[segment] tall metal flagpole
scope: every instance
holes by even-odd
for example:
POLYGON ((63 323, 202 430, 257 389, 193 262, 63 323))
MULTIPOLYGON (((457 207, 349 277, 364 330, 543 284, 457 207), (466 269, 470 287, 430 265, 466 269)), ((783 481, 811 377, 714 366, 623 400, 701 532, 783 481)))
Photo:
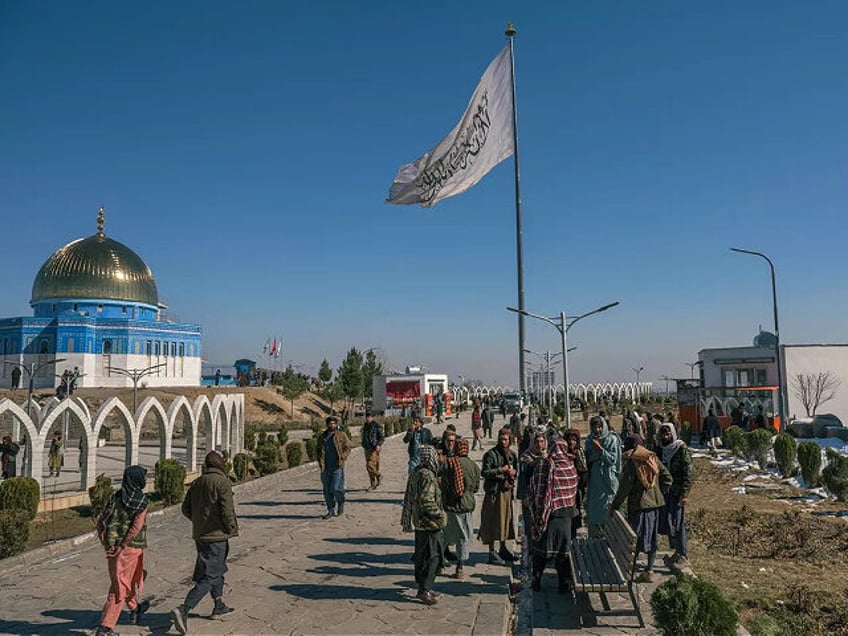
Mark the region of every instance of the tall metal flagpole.
POLYGON ((516 86, 513 41, 517 31, 510 21, 504 34, 509 38, 512 88, 513 137, 514 149, 515 185, 516 225, 517 269, 518 293, 518 324, 519 376, 521 393, 524 394, 526 386, 525 369, 525 317, 523 313, 525 309, 524 296, 523 263, 523 235, 521 215, 520 175, 516 95, 516 86))

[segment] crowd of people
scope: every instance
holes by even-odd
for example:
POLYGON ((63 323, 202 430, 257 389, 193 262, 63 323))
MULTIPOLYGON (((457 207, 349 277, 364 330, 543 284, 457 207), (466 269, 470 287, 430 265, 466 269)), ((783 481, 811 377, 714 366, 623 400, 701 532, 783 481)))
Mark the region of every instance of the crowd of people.
MULTIPOLYGON (((608 516, 627 500, 627 517, 648 560, 639 580, 652 581, 660 534, 667 534, 674 553, 667 558, 667 565, 687 559, 684 511, 694 475, 689 449, 677 436, 675 422, 626 412, 621 434, 611 431, 607 415, 602 411, 590 419, 586 442, 576 428, 562 432, 549 420, 541 417, 515 435, 525 418, 520 414, 497 431, 497 440, 483 455, 480 464, 468 456, 474 441, 483 444, 475 431, 470 444, 450 422, 438 439, 417 416, 403 437, 408 453, 408 477, 401 515, 402 530, 414 533, 413 560, 418 602, 434 606, 441 595, 432 588, 437 577, 453 564, 452 576, 463 580, 474 540, 473 515, 481 486, 483 493, 477 539, 488 548, 488 564, 506 565, 520 559, 508 546, 519 537, 514 524, 514 506, 520 505, 524 549, 528 551, 533 590, 539 591, 545 566, 553 561, 560 593, 570 592, 570 545, 584 523, 590 536, 602 536, 608 516)), ((179 634, 187 633, 189 613, 208 593, 213 600, 213 617, 234 611, 222 599, 230 540, 239 532, 225 458, 215 450, 206 455, 202 475, 191 484, 181 510, 191 521, 196 553, 192 587, 182 603, 170 613, 179 634)), ((144 493, 146 468, 131 465, 124 472, 122 484, 97 519, 97 532, 105 550, 111 585, 96 634, 111 636, 124 605, 128 606, 134 624, 151 606, 143 598, 148 499, 144 493)), ((351 449, 350 436, 339 428, 338 417, 329 416, 315 448, 327 511, 324 520, 344 515, 345 497, 344 468, 351 449)), ((371 491, 381 486, 380 453, 385 440, 381 425, 368 413, 361 437, 371 491)))

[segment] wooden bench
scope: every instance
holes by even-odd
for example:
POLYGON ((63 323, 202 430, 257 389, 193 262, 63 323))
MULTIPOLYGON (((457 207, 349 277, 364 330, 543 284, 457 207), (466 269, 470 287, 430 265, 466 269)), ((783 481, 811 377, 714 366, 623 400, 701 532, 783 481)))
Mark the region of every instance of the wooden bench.
MULTIPOLYGON (((637 536, 621 513, 616 510, 611 512, 604 526, 604 538, 577 537, 572 541, 571 560, 572 581, 576 592, 601 593, 605 608, 609 606, 604 595, 609 592, 621 593, 626 591, 629 595, 641 628, 644 624, 637 599, 634 591, 633 582, 638 551, 637 536)), ((629 614, 629 612, 605 611, 609 615, 629 614)))

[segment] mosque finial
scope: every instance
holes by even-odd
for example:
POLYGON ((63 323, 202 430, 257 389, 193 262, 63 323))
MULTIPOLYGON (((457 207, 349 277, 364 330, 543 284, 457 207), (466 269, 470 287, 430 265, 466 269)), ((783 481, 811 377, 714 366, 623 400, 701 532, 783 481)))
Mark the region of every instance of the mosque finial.
POLYGON ((104 208, 101 204, 98 211, 97 222, 98 228, 97 235, 100 239, 105 237, 104 230, 105 217, 104 216, 104 208))

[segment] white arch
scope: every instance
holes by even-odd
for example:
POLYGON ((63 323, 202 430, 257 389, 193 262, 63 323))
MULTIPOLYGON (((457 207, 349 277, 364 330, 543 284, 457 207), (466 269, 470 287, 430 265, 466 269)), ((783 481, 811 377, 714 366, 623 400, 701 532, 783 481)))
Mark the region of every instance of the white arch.
MULTIPOLYGON (((171 458, 171 442, 172 432, 170 428, 170 422, 164 408, 157 398, 150 396, 143 400, 137 409, 134 415, 136 433, 139 446, 142 438, 141 433, 144 421, 151 410, 158 416, 160 440, 160 459, 171 458)), ((131 464, 138 464, 138 445, 134 449, 134 454, 131 464)))
MULTIPOLYGON (((106 419, 113 411, 117 411, 120 419, 122 419, 125 436, 125 449, 124 468, 137 463, 139 441, 133 416, 124 402, 118 398, 113 396, 105 401, 96 412, 91 426, 92 430, 90 448, 96 448, 100 433, 106 419)), ((89 454, 88 461, 85 465, 88 470, 89 480, 89 488, 93 483, 96 477, 96 451, 89 454)))
POLYGON ((196 399, 192 408, 197 426, 199 436, 199 427, 202 421, 202 415, 206 415, 204 435, 205 433, 205 453, 210 452, 214 447, 214 441, 216 433, 215 424, 215 418, 211 408, 210 400, 204 395, 200 395, 196 399))
POLYGON ((171 432, 176 431, 176 420, 181 408, 185 412, 184 420, 188 426, 185 432, 186 448, 186 469, 189 473, 196 471, 197 459, 196 445, 197 443, 197 425, 191 404, 185 396, 178 396, 169 406, 167 411, 168 425, 171 432))
MULTIPOLYGON (((0 417, 5 413, 10 413, 16 422, 24 426, 27 436, 27 447, 22 449, 24 456, 22 476, 33 477, 38 481, 40 489, 42 486, 42 454, 32 452, 36 448, 43 448, 43 441, 40 436, 39 431, 34 421, 29 417, 24 409, 8 398, 0 398, 0 417)), ((20 439, 18 430, 16 436, 16 441, 20 439)), ((36 410, 36 419, 40 410, 36 410)))

